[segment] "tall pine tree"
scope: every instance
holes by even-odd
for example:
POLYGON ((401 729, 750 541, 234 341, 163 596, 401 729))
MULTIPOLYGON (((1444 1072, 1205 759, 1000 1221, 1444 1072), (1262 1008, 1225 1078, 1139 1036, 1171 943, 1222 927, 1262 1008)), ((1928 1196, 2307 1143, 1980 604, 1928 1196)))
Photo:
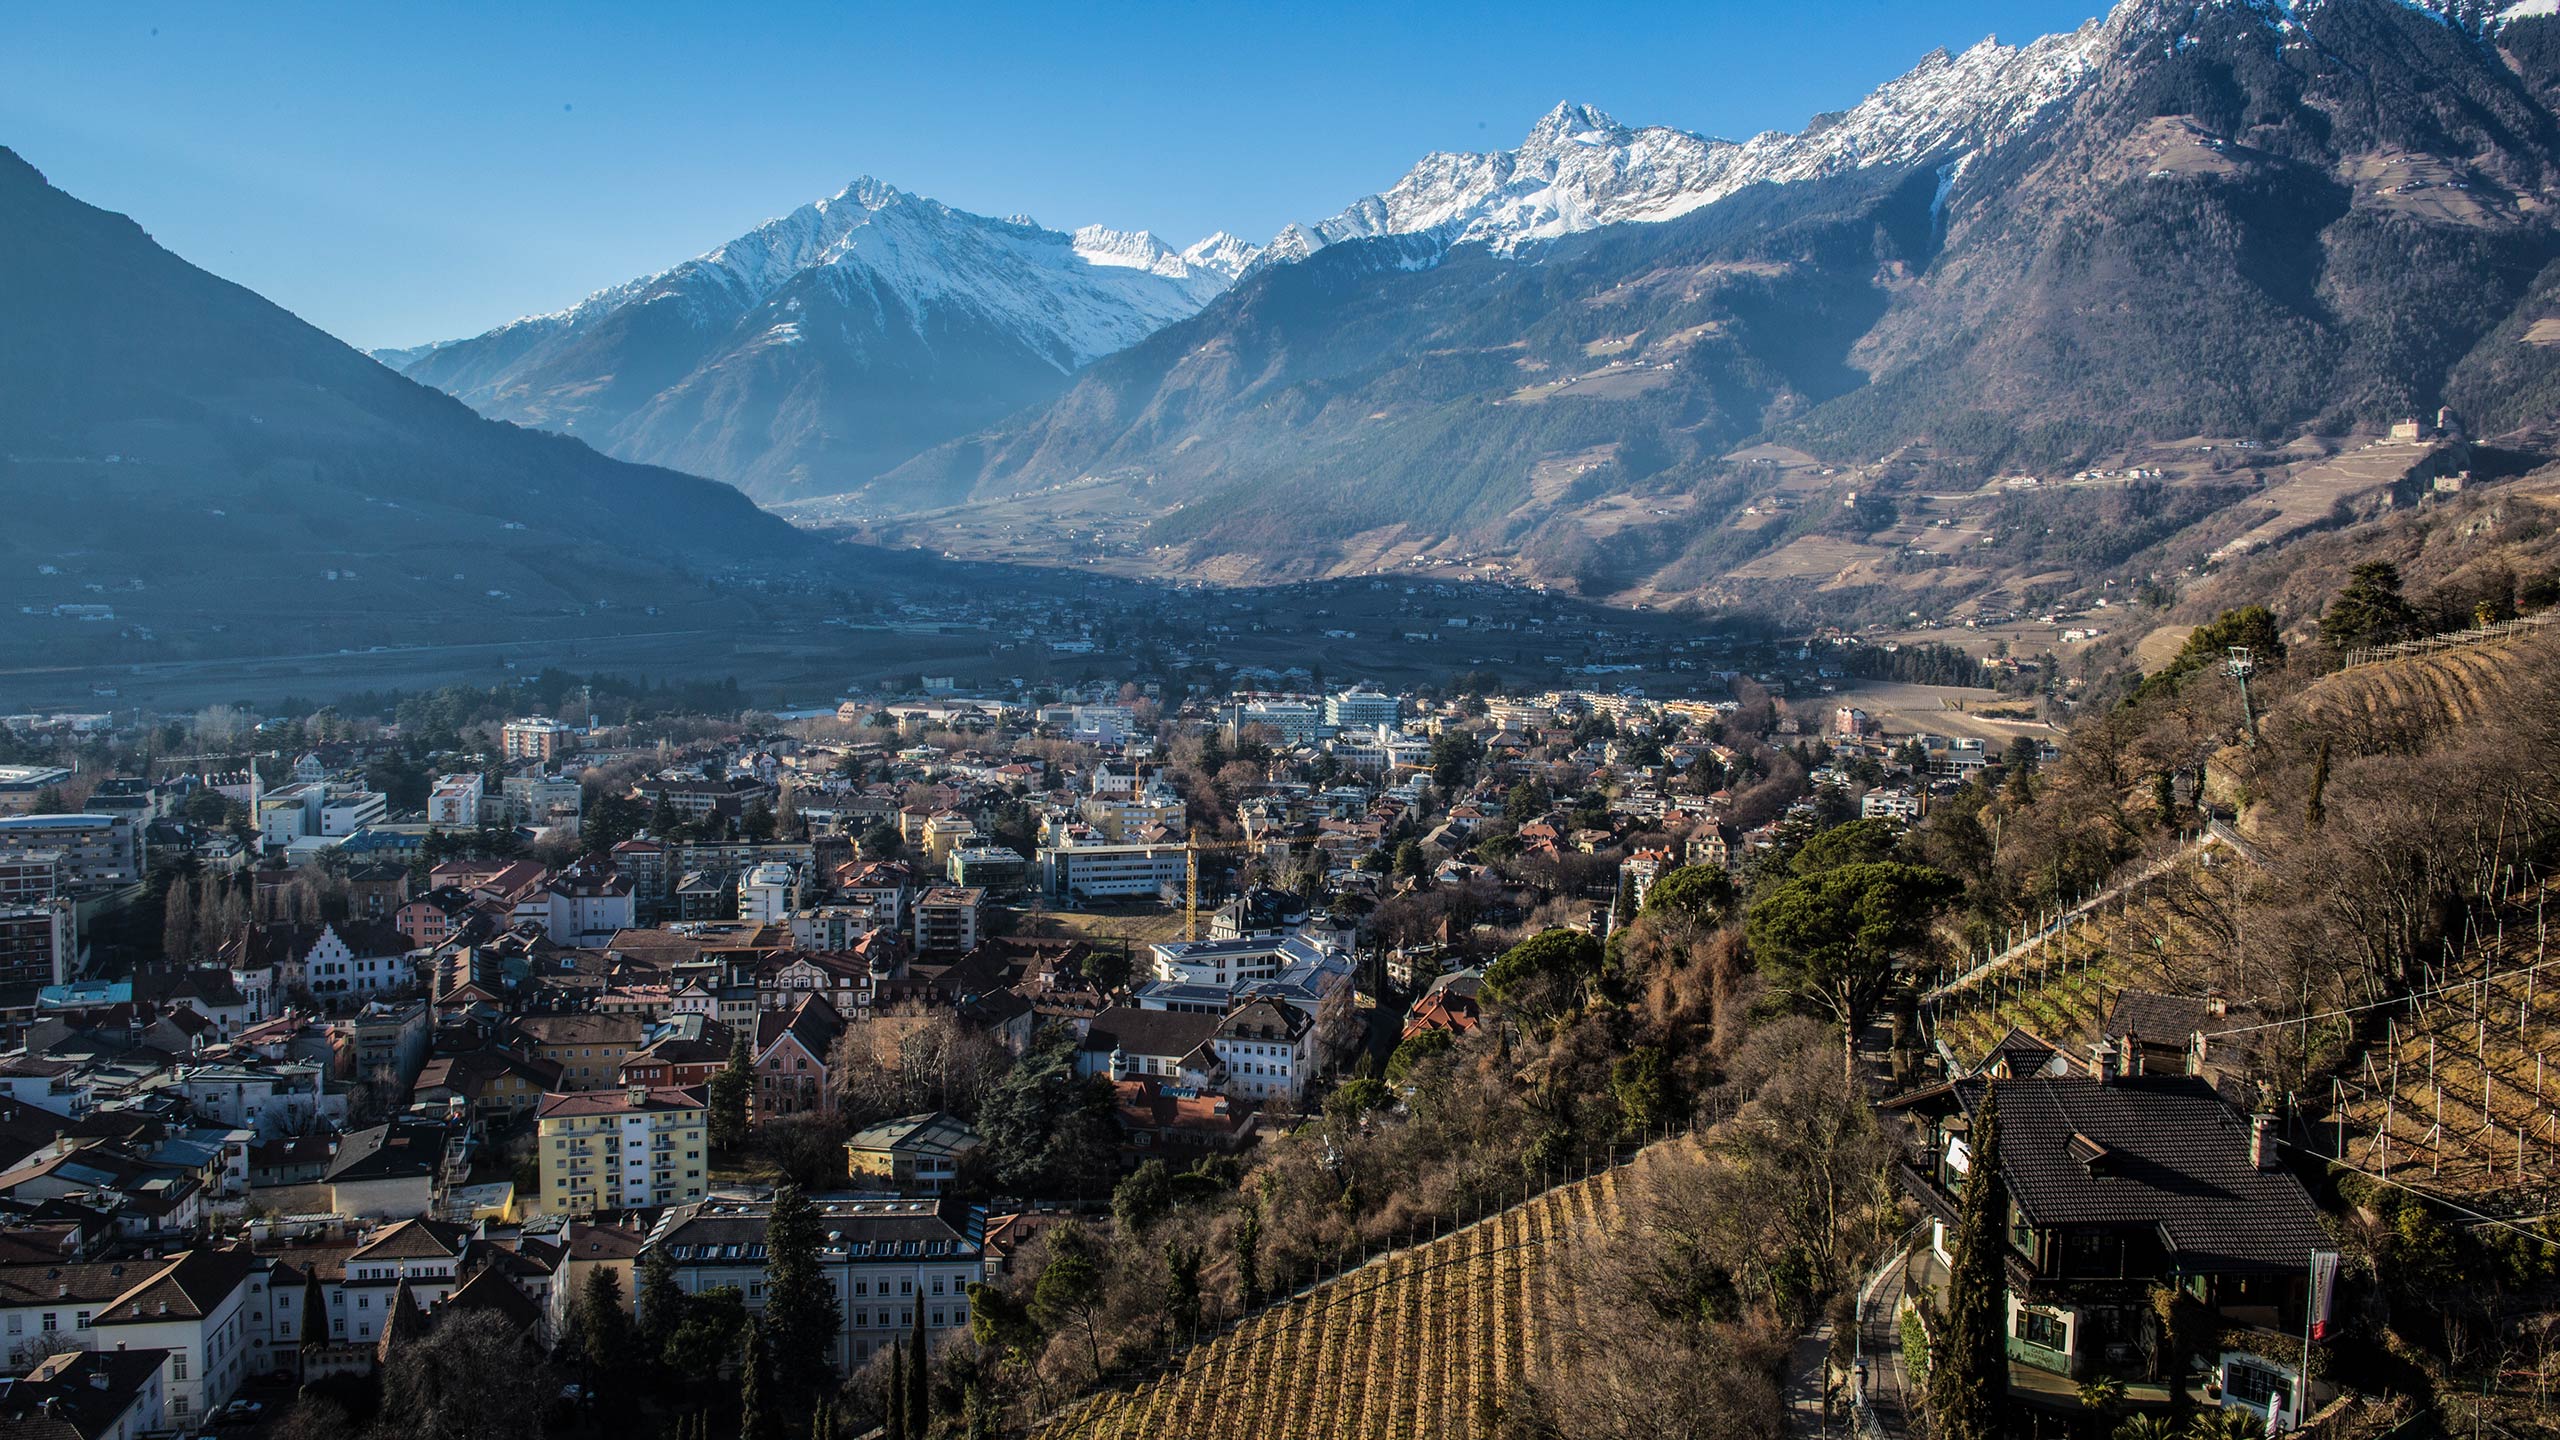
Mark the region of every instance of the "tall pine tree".
POLYGON ((1935 1440, 2000 1440, 2008 1372, 2005 1349, 2007 1197, 1999 1166, 1996 1091, 1986 1079, 1982 1101, 1973 1120, 1969 1165, 1952 1252, 1946 1302, 1931 1340, 1927 1401, 1935 1440))

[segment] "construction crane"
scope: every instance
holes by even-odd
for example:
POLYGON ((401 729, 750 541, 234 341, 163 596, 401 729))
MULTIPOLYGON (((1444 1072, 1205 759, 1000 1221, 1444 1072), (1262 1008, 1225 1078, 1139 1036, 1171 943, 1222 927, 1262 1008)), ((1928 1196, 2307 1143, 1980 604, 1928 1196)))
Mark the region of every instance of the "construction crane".
POLYGON ((1186 838, 1185 915, 1184 937, 1186 942, 1198 940, 1198 897, 1199 857, 1202 852, 1253 852, 1259 848, 1251 842, 1202 842, 1186 838))

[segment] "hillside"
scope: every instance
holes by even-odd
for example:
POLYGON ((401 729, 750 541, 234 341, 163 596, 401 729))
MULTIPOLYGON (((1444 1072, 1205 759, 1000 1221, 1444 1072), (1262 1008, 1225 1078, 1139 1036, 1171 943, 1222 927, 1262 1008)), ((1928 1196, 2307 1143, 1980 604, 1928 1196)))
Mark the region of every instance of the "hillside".
POLYGON ((2448 406, 2478 434, 2532 421, 2549 378, 2560 125, 2550 105, 2560 19, 2354 0, 2290 7, 2129 0, 2061 49, 1991 47, 1929 61, 1852 112, 1765 145, 1814 159, 1743 170, 1712 145, 1562 110, 1506 155, 1435 158, 1387 196, 1344 213, 1303 261, 1264 264, 1200 314, 1086 369, 1061 396, 794 516, 987 553, 1044 546, 1043 525, 1074 527, 1085 560, 1250 581, 1395 568, 1486 567, 1628 602, 1733 601, 1868 618, 2138 577, 2190 552, 2273 540, 2441 459, 2415 448, 2375 473, 2355 452, 2392 423, 2448 406), (1639 194, 1600 193, 1540 139, 1560 124, 1650 182, 1639 194), (1822 149, 1846 125, 1873 143, 1822 149), (1576 229, 1578 209, 1623 222, 1576 229))
POLYGON ((1159 1436, 1203 1440, 1370 1440, 1374 1437, 1487 1437, 1498 1433, 1498 1413, 1520 1380, 1554 1380, 1575 1363, 1570 1331, 1577 1308, 1592 1301, 1578 1282, 1580 1249, 1618 1219, 1619 1172, 1610 1169, 1589 1180, 1564 1186, 1424 1245, 1398 1250, 1249 1318, 1181 1356, 1177 1370, 1129 1391, 1095 1397, 1038 1429, 1056 1440, 1145 1440, 1159 1436))
POLYGON ((0 150, 0 332, 0 481, 14 521, 0 533, 0 619, 12 656, 159 657, 180 646, 212 651, 420 641, 447 632, 484 640, 541 629, 649 628, 648 605, 699 622, 738 614, 700 580, 741 566, 772 574, 815 563, 822 549, 720 484, 602 457, 580 443, 482 419, 453 399, 407 380, 263 300, 160 249, 136 223, 65 196, 16 154, 0 150), (112 607, 113 625, 52 619, 55 605, 112 607))

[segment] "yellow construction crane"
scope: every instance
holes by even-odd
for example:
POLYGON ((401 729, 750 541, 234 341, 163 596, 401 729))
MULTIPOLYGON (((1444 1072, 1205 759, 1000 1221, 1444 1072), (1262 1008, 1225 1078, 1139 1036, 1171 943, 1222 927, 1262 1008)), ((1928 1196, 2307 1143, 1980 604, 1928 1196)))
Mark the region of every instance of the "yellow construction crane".
POLYGON ((1259 848, 1251 842, 1200 842, 1186 838, 1185 926, 1184 935, 1186 941, 1196 941, 1198 937, 1198 860, 1201 852, 1253 852, 1259 848))

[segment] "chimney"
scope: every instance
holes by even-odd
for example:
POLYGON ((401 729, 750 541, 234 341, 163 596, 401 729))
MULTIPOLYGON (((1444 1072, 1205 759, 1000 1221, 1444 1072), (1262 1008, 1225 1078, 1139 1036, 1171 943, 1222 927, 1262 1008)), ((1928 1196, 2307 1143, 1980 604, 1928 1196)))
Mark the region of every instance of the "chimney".
POLYGON ((2129 1035, 2122 1045, 2119 1056, 2119 1073, 2126 1077, 2140 1076, 2146 1072, 2143 1049, 2140 1043, 2129 1035))
POLYGON ((2092 1077, 2102 1084, 2110 1083, 2118 1077, 2118 1049, 2114 1042, 2102 1039, 2093 1044, 2091 1050, 2090 1072, 2092 1077))
POLYGON ((2264 1171, 2280 1168, 2277 1139, 2275 1133, 2277 1121, 2273 1114, 2261 1112, 2250 1116, 2250 1162, 2253 1168, 2264 1171))

